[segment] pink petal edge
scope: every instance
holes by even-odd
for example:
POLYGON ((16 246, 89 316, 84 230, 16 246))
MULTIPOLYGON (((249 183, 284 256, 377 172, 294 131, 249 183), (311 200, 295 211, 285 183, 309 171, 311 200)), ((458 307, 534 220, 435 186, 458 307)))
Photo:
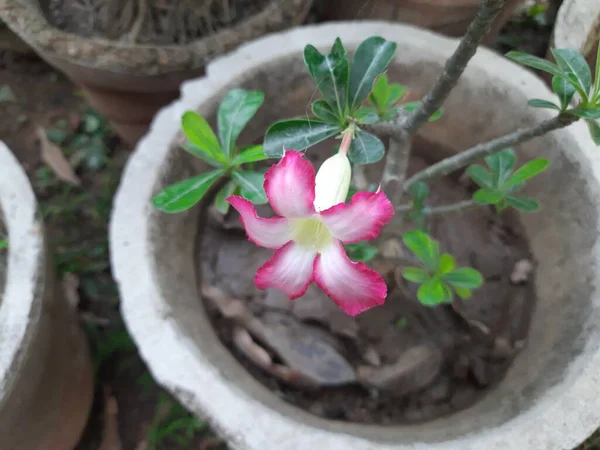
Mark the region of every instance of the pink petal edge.
POLYGON ((267 248, 276 249, 281 247, 291 240, 291 234, 287 218, 278 217, 272 218, 262 218, 258 216, 255 207, 250 201, 238 196, 229 196, 226 200, 233 207, 237 210, 240 216, 240 220, 244 228, 249 241, 259 246, 267 248))
POLYGON ((281 160, 267 171, 265 175, 264 187, 271 206, 278 215, 285 217, 304 217, 312 215, 314 211, 315 185, 315 171, 313 165, 300 153, 294 150, 287 150, 281 160))
POLYGON ((327 250, 315 258, 313 269, 313 280, 345 313, 351 316, 355 316, 367 310, 384 304, 387 294, 387 287, 382 277, 375 271, 362 262, 354 262, 349 259, 340 243, 337 242, 327 250))
POLYGON ((346 244, 373 239, 378 236, 382 228, 390 221, 394 214, 394 209, 392 204, 383 191, 378 190, 376 193, 368 192, 359 192, 354 195, 349 204, 341 203, 321 212, 321 218, 332 234, 346 244))
POLYGON ((292 242, 289 242, 274 253, 273 257, 258 269, 254 279, 255 285, 260 289, 274 288, 283 292, 292 300, 296 299, 304 295, 313 278, 313 265, 316 254, 311 251, 307 251, 299 247, 292 242))

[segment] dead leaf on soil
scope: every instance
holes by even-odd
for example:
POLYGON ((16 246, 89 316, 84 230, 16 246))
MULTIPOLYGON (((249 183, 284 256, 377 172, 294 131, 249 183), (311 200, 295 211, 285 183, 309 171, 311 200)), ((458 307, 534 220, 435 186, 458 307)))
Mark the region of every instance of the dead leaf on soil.
POLYGON ((122 445, 118 429, 118 405, 115 397, 112 396, 109 386, 104 386, 104 423, 102 440, 98 450, 122 450, 122 445))
POLYGON ((37 127, 37 133, 40 143, 42 159, 60 180, 61 180, 76 186, 80 186, 81 182, 66 159, 61 149, 53 143, 47 138, 45 130, 41 127, 37 127))
POLYGON ((77 309, 80 300, 78 292, 79 284, 79 277, 75 274, 70 272, 65 274, 62 280, 62 284, 66 299, 68 303, 73 309, 77 309))

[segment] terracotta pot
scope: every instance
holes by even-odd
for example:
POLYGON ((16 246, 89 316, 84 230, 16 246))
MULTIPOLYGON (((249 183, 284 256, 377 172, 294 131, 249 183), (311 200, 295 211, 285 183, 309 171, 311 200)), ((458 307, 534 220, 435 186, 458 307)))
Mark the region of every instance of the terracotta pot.
MULTIPOLYGON (((542 155, 553 161, 546 174, 528 185, 524 193, 543 203, 541 212, 519 216, 536 263, 536 305, 524 345, 501 382, 472 406, 427 423, 394 425, 362 424, 322 418, 285 402, 282 396, 258 382, 220 341, 208 317, 198 288, 202 281, 196 248, 201 205, 179 214, 164 214, 150 207, 152 196, 166 186, 210 168, 177 147, 181 134, 180 116, 187 110, 197 110, 213 124, 220 100, 233 86, 264 91, 265 103, 245 131, 247 142, 255 142, 275 120, 304 114, 315 93, 301 53, 307 43, 326 50, 340 36, 350 53, 367 37, 377 35, 396 42, 399 50, 389 69, 389 75, 422 96, 438 77, 444 61, 453 53, 458 41, 408 26, 381 22, 356 23, 333 23, 301 28, 262 38, 210 64, 206 76, 183 84, 181 98, 158 113, 147 136, 141 140, 127 164, 113 207, 110 228, 111 267, 119 288, 124 321, 156 380, 197 414, 210 422, 232 448, 250 450, 563 450, 575 447, 594 431, 600 422, 600 352, 598 343, 600 338, 600 160, 584 123, 577 123, 516 147, 523 162, 542 155)), ((550 100, 555 98, 544 83, 529 71, 482 47, 470 62, 457 86, 444 104, 444 117, 421 128, 419 135, 448 155, 523 127, 543 122, 556 114, 548 109, 529 108, 524 99, 535 97, 550 100)))
POLYGON ((43 227, 33 191, 24 172, 8 148, 0 140, 0 165, 2 172, 0 179, 0 204, 9 239, 6 278, 0 304, 0 445, 3 450, 72 450, 79 440, 86 423, 93 399, 93 370, 85 336, 79 325, 75 309, 67 301, 60 286, 55 279, 55 269, 46 246, 43 227))
MULTIPOLYGON (((462 36, 475 16, 478 9, 481 4, 481 0, 345 0, 323 0, 323 7, 326 17, 331 20, 359 20, 372 19, 394 21, 410 24, 426 28, 451 36, 462 36)), ((500 30, 507 21, 516 8, 524 0, 508 0, 504 9, 497 18, 484 42, 490 43, 496 40, 500 30)))
POLYGON ((262 11, 231 27, 185 45, 167 46, 138 45, 85 37, 61 31, 48 23, 38 3, 26 0, 3 0, 0 16, 14 32, 35 49, 39 55, 78 84, 86 94, 91 104, 106 116, 123 139, 133 145, 144 135, 152 118, 157 110, 177 97, 179 86, 184 80, 202 75, 207 62, 219 54, 229 51, 242 43, 267 33, 280 30, 303 22, 313 0, 271 0, 262 11))

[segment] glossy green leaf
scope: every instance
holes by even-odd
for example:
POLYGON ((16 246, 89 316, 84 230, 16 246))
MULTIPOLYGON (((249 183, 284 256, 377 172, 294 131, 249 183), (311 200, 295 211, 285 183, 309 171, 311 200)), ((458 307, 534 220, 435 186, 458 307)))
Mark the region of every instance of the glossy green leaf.
POLYGON ((541 158, 537 158, 525 164, 515 171, 506 183, 505 183, 504 187, 510 188, 510 187, 519 185, 546 170, 550 163, 547 159, 541 158))
POLYGON ((217 117, 219 137, 221 142, 221 147, 223 152, 229 160, 232 151, 241 132, 248 122, 255 114, 262 104, 264 99, 264 93, 257 91, 248 91, 241 89, 234 89, 229 91, 220 104, 217 117))
POLYGON ((587 123, 590 134, 594 142, 597 146, 600 146, 600 125, 595 121, 591 120, 587 120, 586 123, 587 123))
POLYGON ((390 108, 400 100, 405 95, 407 88, 404 86, 396 83, 389 85, 389 92, 387 100, 387 107, 390 108))
POLYGON ((182 181, 167 187, 154 196, 151 203, 158 209, 168 213, 177 213, 188 209, 198 203, 216 181, 223 176, 225 170, 216 170, 211 172, 207 172, 182 181))
POLYGON ((598 97, 600 94, 600 42, 598 42, 597 49, 596 61, 595 76, 595 81, 594 85, 593 96, 594 102, 598 102, 599 98, 598 97))
POLYGON ((438 262, 437 275, 442 275, 451 272, 455 269, 456 265, 456 261, 454 257, 447 253, 443 253, 440 258, 438 262))
POLYGON ((322 55, 313 45, 307 45, 304 50, 304 59, 310 74, 318 88, 328 102, 335 110, 339 118, 343 118, 347 103, 347 96, 349 77, 349 62, 344 48, 340 39, 338 37, 328 55, 322 55))
POLYGON ((447 289, 438 279, 432 278, 422 284, 419 288, 417 292, 417 298, 423 305, 428 306, 434 306, 443 303, 447 300, 448 294, 447 289))
POLYGON ((265 136, 263 148, 266 155, 271 158, 283 156, 283 148, 298 150, 303 150, 324 140, 342 131, 341 126, 320 121, 313 119, 293 119, 274 123, 268 130, 265 136))
POLYGON ((190 142, 205 152, 212 158, 215 160, 224 159, 218 157, 221 153, 221 147, 217 138, 209 124, 204 118, 194 111, 187 111, 182 115, 181 122, 182 128, 185 135, 190 142))
POLYGON ((483 284, 483 278, 480 272, 475 269, 466 267, 462 268, 456 269, 449 273, 444 274, 441 278, 444 281, 450 284, 454 287, 462 288, 471 289, 477 288, 483 284))
POLYGON ((557 76, 553 76, 552 81, 552 88, 554 92, 558 95, 562 109, 566 109, 570 103, 576 91, 571 82, 562 77, 557 76))
POLYGON ((471 297, 472 293, 470 289, 453 286, 454 290, 461 299, 465 300, 471 297))
POLYGON ((430 276, 427 271, 420 268, 414 267, 405 267, 402 271, 402 275, 404 279, 411 282, 422 283, 428 280, 430 276))
POLYGON ((529 106, 537 108, 542 108, 553 109, 559 111, 562 109, 557 105, 549 101, 541 99, 530 99, 527 103, 529 106))
POLYGON ((600 108, 585 108, 580 106, 580 107, 575 108, 567 111, 568 113, 584 119, 593 120, 600 119, 600 108))
POLYGON ((592 80, 591 71, 587 62, 581 54, 575 50, 571 49, 550 49, 560 69, 568 76, 570 80, 575 81, 586 95, 590 92, 592 80))
POLYGON ((369 98, 372 104, 382 111, 386 109, 388 103, 389 93, 389 87, 387 74, 383 74, 378 77, 373 86, 373 88, 369 96, 369 98))
POLYGON ((564 74, 560 68, 556 65, 551 62, 541 58, 521 52, 515 51, 511 51, 506 54, 506 57, 520 64, 540 70, 555 75, 560 76, 564 76, 564 74))
POLYGON ((392 59, 395 53, 397 45, 378 36, 373 36, 362 42, 358 47, 354 55, 350 72, 349 91, 349 99, 348 104, 351 111, 358 108, 372 89, 375 79, 386 70, 392 59))
POLYGON ((315 101, 312 105, 312 111, 315 116, 320 120, 324 122, 338 124, 340 120, 330 106, 326 100, 320 99, 315 101))
POLYGON ((348 156, 351 162, 355 164, 369 164, 374 163, 382 159, 385 151, 383 143, 375 136, 363 130, 358 130, 350 146, 348 156))
POLYGON ((517 197, 513 196, 507 196, 506 199, 507 203, 512 207, 520 211, 527 212, 535 212, 539 210, 540 206, 538 202, 533 199, 526 197, 521 196, 517 197))
POLYGON ((439 244, 427 234, 419 230, 410 230, 412 231, 405 232, 402 237, 403 241, 407 247, 429 270, 434 271, 437 269, 439 257, 439 244))
POLYGON ((477 203, 484 204, 495 204, 502 200, 504 197, 503 193, 490 188, 482 188, 478 190, 473 194, 473 198, 477 203))
POLYGON ((354 114, 354 116, 357 120, 359 124, 366 124, 368 125, 376 123, 379 119, 379 116, 377 112, 369 108, 359 108, 354 114))
POLYGON ((224 161, 219 161, 210 154, 205 150, 201 148, 190 142, 184 142, 181 146, 181 148, 199 158, 206 162, 212 166, 218 168, 224 166, 225 160, 224 155, 220 154, 220 159, 224 161))
POLYGON ((494 181, 491 173, 487 169, 480 165, 472 165, 468 167, 467 172, 468 176, 478 185, 481 187, 492 188, 494 185, 494 181))
POLYGON ((234 170, 232 174, 233 179, 237 182, 240 187, 240 192, 241 196, 255 204, 266 204, 268 201, 264 188, 264 173, 251 171, 240 171, 234 170))
POLYGON ((4 250, 4 249, 8 248, 8 241, 5 239, 0 239, 0 250, 4 250))
POLYGON ((422 206, 425 202, 428 197, 430 192, 427 184, 423 182, 417 182, 410 186, 410 191, 413 203, 418 206, 422 206))
POLYGON ((220 189, 216 195, 214 205, 218 211, 222 214, 227 214, 230 208, 230 204, 225 200, 233 194, 238 186, 236 182, 231 179, 227 184, 220 189))
POLYGON ((344 246, 350 259, 356 262, 368 262, 377 256, 378 252, 377 247, 361 242, 353 244, 348 244, 344 246))
POLYGON ((512 148, 508 148, 499 152, 492 153, 484 158, 486 163, 491 170, 495 185, 498 186, 503 184, 510 176, 515 166, 516 160, 516 154, 512 148))
POLYGON ((239 155, 235 157, 232 161, 232 165, 237 166, 243 164, 256 162, 265 160, 267 157, 264 152, 262 145, 256 145, 241 149, 239 155))

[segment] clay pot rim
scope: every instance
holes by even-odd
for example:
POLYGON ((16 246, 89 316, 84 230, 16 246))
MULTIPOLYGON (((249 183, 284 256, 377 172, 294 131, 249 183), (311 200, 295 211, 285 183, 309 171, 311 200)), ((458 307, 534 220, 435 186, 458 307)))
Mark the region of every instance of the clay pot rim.
POLYGON ((23 354, 37 331, 35 324, 39 319, 42 297, 46 280, 46 274, 43 224, 39 218, 36 198, 27 176, 17 160, 7 146, 0 140, 0 166, 2 170, 0 181, 0 206, 9 238, 8 244, 7 267, 4 291, 0 300, 0 338, 3 355, 0 366, 0 400, 6 391, 11 388, 12 381, 19 376, 20 359, 27 356, 23 354), (2 336, 10 336, 9 340, 2 336))
POLYGON ((75 65, 110 70, 138 75, 154 75, 179 70, 191 69, 202 67, 216 55, 232 50, 237 45, 259 36, 272 27, 273 18, 282 13, 291 18, 290 24, 300 23, 308 13, 312 0, 270 0, 260 12, 245 19, 233 26, 224 28, 209 36, 195 40, 185 45, 156 45, 121 43, 101 38, 90 38, 63 31, 49 24, 40 8, 38 0, 33 5, 26 0, 6 0, 0 9, 0 18, 22 39, 45 57, 63 60, 75 65), (100 57, 94 58, 94 53, 100 57))

